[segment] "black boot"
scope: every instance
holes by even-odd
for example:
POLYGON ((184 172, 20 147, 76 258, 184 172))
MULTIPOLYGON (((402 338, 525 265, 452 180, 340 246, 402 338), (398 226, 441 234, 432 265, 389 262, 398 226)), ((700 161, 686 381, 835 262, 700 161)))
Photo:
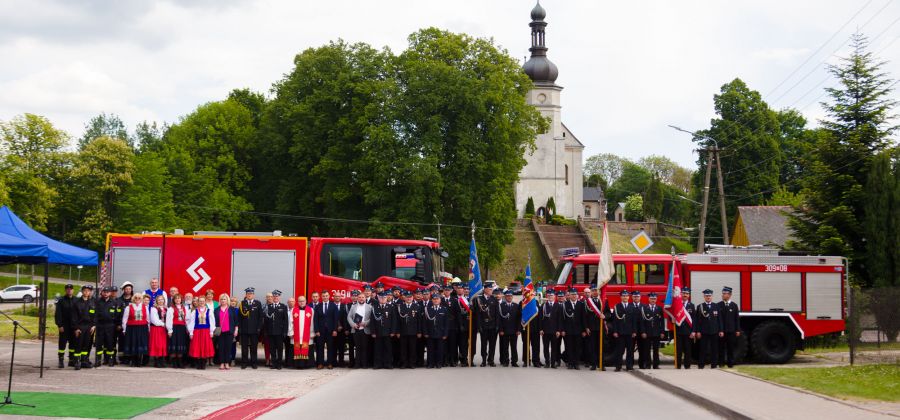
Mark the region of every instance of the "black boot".
POLYGON ((58 368, 63 369, 65 365, 64 362, 64 355, 62 354, 61 353, 58 357, 58 368))
POLYGON ((77 358, 75 357, 73 352, 69 352, 68 366, 71 367, 76 367, 77 364, 76 361, 77 358))
POLYGON ((93 366, 90 361, 89 356, 90 355, 83 355, 81 359, 81 367, 84 368, 92 368, 93 366))
POLYGON ((98 352, 95 356, 95 360, 93 365, 95 368, 99 368, 101 365, 101 356, 98 352))

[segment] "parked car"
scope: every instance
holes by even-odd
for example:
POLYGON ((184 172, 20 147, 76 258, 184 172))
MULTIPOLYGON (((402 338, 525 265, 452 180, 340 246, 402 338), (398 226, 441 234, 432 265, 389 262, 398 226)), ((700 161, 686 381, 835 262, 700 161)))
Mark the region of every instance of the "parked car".
POLYGON ((0 291, 0 302, 12 301, 16 301, 20 300, 26 303, 32 303, 38 296, 37 285, 14 285, 0 291))
POLYGON ((511 281, 507 289, 513 291, 511 292, 515 295, 521 295, 523 292, 523 287, 520 281, 511 281))

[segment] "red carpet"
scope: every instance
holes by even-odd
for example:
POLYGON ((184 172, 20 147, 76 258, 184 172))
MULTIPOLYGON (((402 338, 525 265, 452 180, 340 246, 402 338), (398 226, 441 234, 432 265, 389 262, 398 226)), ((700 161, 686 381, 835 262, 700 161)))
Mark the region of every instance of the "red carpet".
POLYGON ((293 399, 291 398, 279 398, 277 399, 248 399, 216 411, 202 418, 204 420, 218 419, 247 420, 254 419, 271 410, 293 399))

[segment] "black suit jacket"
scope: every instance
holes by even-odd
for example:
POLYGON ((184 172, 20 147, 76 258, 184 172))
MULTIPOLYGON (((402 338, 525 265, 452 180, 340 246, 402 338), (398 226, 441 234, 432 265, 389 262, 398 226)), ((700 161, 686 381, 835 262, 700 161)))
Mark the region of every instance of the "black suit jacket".
POLYGON ((315 313, 314 318, 316 331, 320 333, 320 335, 331 335, 332 332, 337 330, 337 329, 340 324, 340 311, 339 304, 332 302, 327 302, 327 311, 326 308, 325 302, 323 302, 315 308, 315 313))
POLYGON ((563 305, 562 312, 562 317, 563 331, 568 335, 577 335, 584 331, 584 323, 583 319, 584 315, 584 306, 583 302, 577 301, 573 303, 567 300, 563 305))
POLYGON ((739 318, 739 307, 734 301, 730 301, 727 306, 723 300, 717 304, 719 308, 720 316, 722 320, 722 332, 732 333, 737 331, 740 329, 739 318))
POLYGON ((540 326, 540 330, 547 334, 555 335, 555 333, 562 331, 561 320, 561 309, 562 305, 558 303, 550 304, 550 302, 545 302, 541 307, 539 312, 540 326))

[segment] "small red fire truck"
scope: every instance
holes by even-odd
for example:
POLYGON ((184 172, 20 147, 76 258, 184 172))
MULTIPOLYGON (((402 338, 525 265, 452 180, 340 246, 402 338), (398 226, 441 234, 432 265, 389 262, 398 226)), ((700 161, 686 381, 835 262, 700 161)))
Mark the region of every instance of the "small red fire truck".
MULTIPOLYGON (((678 270, 684 285, 691 288, 691 301, 697 304, 703 301, 702 292, 705 288, 714 290, 715 301, 719 301, 722 286, 730 286, 733 290, 732 300, 740 305, 740 325, 743 332, 738 345, 739 356, 752 358, 762 363, 784 363, 791 359, 805 338, 844 331, 846 313, 847 261, 844 257, 822 256, 779 256, 777 251, 761 249, 730 249, 724 248, 701 254, 676 255, 678 270)), ((646 294, 652 291, 658 293, 660 304, 665 298, 669 274, 673 264, 673 257, 665 254, 614 254, 613 259, 616 274, 602 290, 602 296, 607 305, 618 304, 620 290, 640 291, 646 304, 646 294)), ((595 284, 599 254, 583 254, 563 257, 557 270, 555 289, 577 288, 580 292, 589 285, 595 284)), ((604 354, 611 350, 611 346, 604 346, 604 354)), ((672 332, 672 323, 667 328, 672 332)))
POLYGON ((447 256, 438 243, 430 238, 415 240, 298 237, 282 236, 278 233, 198 232, 192 235, 156 233, 144 234, 109 234, 107 238, 106 270, 112 284, 120 285, 126 281, 132 282, 136 291, 147 289, 151 278, 159 278, 163 288, 177 287, 181 293, 203 293, 207 290, 241 296, 245 287, 252 286, 262 293, 279 289, 287 296, 307 295, 315 291, 327 290, 333 295, 345 297, 351 292, 380 281, 388 288, 396 286, 409 290, 444 282, 447 275, 443 271, 443 259, 447 256))

